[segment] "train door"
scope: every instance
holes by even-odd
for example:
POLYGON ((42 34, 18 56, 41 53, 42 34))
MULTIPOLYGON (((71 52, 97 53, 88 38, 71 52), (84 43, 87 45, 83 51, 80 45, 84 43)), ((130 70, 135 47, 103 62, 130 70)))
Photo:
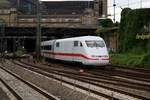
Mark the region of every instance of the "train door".
POLYGON ((81 60, 81 49, 82 45, 80 41, 74 41, 73 46, 73 51, 72 49, 73 53, 73 61, 77 62, 81 62, 82 58, 81 60))
POLYGON ((55 58, 55 46, 56 40, 54 40, 52 44, 52 58, 56 59, 55 58))

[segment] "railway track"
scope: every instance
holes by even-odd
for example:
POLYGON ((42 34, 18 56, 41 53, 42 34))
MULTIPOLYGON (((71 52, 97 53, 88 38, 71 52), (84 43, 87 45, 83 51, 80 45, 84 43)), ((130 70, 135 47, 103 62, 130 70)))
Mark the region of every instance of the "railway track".
MULTIPOLYGON (((144 81, 150 82, 150 71, 149 69, 135 68, 123 67, 125 66, 121 67, 123 66, 116 66, 112 65, 106 66, 102 67, 104 66, 99 67, 98 65, 98 67, 94 66, 85 66, 79 65, 68 63, 62 63, 64 62, 57 64, 57 66, 61 67, 63 66, 65 68, 69 68, 75 70, 79 70, 84 68, 85 71, 89 73, 96 74, 96 76, 99 72, 102 76, 102 74, 112 76, 118 76, 132 79, 144 81), (73 67, 70 67, 71 66, 73 67)), ((56 64, 55 61, 49 64, 44 64, 47 65, 56 64)))
POLYGON ((144 73, 148 73, 149 75, 150 69, 138 68, 139 67, 136 68, 124 66, 114 65, 111 66, 114 67, 118 69, 118 70, 122 70, 126 71, 124 70, 128 71, 132 71, 138 73, 136 72, 144 73))
POLYGON ((15 90, 13 90, 1 77, 0 79, 0 83, 1 81, 3 85, 4 83, 4 85, 12 94, 16 99, 17 100, 23 100, 23 99, 20 95, 19 97, 19 93, 18 95, 15 90))
MULTIPOLYGON (((134 98, 145 99, 150 99, 149 96, 145 96, 140 94, 140 91, 137 95, 136 93, 122 90, 122 88, 120 89, 114 88, 111 86, 109 86, 111 83, 111 85, 115 85, 127 87, 129 88, 127 89, 132 88, 137 90, 134 91, 139 90, 146 91, 146 92, 148 91, 149 93, 149 87, 150 85, 148 84, 143 84, 132 82, 128 82, 124 80, 120 80, 122 79, 118 80, 114 80, 109 77, 108 76, 106 77, 102 77, 98 75, 90 74, 80 74, 79 76, 79 73, 67 71, 62 71, 62 69, 58 70, 59 69, 53 68, 53 69, 49 67, 48 69, 48 67, 46 68, 42 66, 43 67, 36 66, 32 66, 28 64, 28 67, 26 68, 37 68, 46 72, 55 74, 60 75, 62 76, 71 78, 77 80, 87 83, 91 84, 98 87, 102 87, 110 90, 115 91, 119 93, 125 94, 131 96, 136 97, 134 98), (108 86, 107 86, 103 84, 109 84, 108 86), (121 83, 120 81, 121 81, 123 82, 121 83), (123 83, 126 82, 125 84, 123 83), (109 80, 111 79, 111 81, 109 80), (101 82, 102 84, 100 84, 101 82), (116 82, 117 81, 119 82, 116 82), (133 85, 134 84, 136 85, 133 85)), ((22 65, 20 66, 25 67, 24 65, 20 64, 18 65, 22 65)), ((113 98, 116 99, 118 98, 113 98)), ((25 62, 24 64, 26 64, 25 62)), ((43 74, 42 72, 41 74, 43 74)), ((90 91, 92 91, 91 89, 90 91)))
MULTIPOLYGON (((18 64, 18 65, 31 70, 46 76, 51 78, 51 77, 55 79, 68 84, 77 87, 75 88, 79 88, 86 91, 90 91, 90 93, 92 93, 96 95, 101 96, 105 98, 111 100, 109 99, 118 100, 117 98, 112 96, 113 95, 107 95, 102 93, 89 88, 89 87, 84 86, 77 84, 74 83, 74 78, 73 80, 71 79, 69 83, 69 81, 65 81, 69 79, 67 78, 66 80, 63 80, 62 77, 66 78, 64 77, 67 76, 59 73, 56 72, 58 71, 54 72, 54 69, 51 73, 49 72, 48 72, 45 70, 40 69, 40 66, 38 69, 37 66, 35 67, 31 65, 25 64, 26 63, 22 64, 24 63, 13 62, 16 64, 18 64)), ((79 84, 83 84, 82 82, 79 84)), ((85 84, 87 85, 89 84, 86 84, 87 82, 85 84)))
MULTIPOLYGON (((134 87, 141 90, 145 88, 146 91, 146 88, 149 92, 150 77, 149 79, 150 75, 150 70, 140 69, 139 68, 134 70, 134 68, 128 68, 122 67, 124 68, 120 67, 109 66, 107 67, 106 65, 106 68, 91 66, 85 66, 84 69, 86 73, 90 73, 92 75, 97 78, 109 80, 114 81, 112 80, 119 82, 124 82, 122 83, 132 84, 132 86, 126 85, 129 87, 134 87), (140 86, 143 84, 145 83, 145 86, 143 87, 140 86), (133 85, 134 83, 134 86, 133 85), (149 87, 146 87, 147 86, 149 87)), ((76 70, 77 71, 84 68, 82 67, 84 66, 78 65, 70 65, 63 63, 60 63, 56 65, 60 65, 58 67, 62 68, 62 67, 67 70, 68 69, 76 70), (73 67, 70 67, 71 66, 73 67)), ((53 62, 52 63, 46 64, 44 65, 48 65, 50 66, 56 63, 53 62)), ((125 86, 124 84, 120 84, 120 85, 124 85, 125 86)))
MULTIPOLYGON (((93 74, 80 74, 80 75, 79 77, 78 72, 75 72, 65 71, 65 68, 64 70, 60 69, 56 69, 52 68, 53 69, 48 68, 47 70, 53 70, 62 74, 65 73, 67 73, 68 77, 69 75, 73 75, 77 77, 84 78, 88 80, 91 80, 97 82, 101 82, 109 84, 118 85, 128 87, 135 89, 145 90, 150 91, 150 83, 146 82, 144 83, 146 84, 139 82, 133 82, 128 80, 124 80, 119 78, 116 78, 107 74, 100 74, 104 72, 100 72, 97 74, 96 75, 95 71, 86 71, 91 73, 93 74)), ((41 69, 45 70, 47 69, 43 68, 41 69)))
POLYGON ((8 81, 7 83, 7 79, 1 78, 0 79, 0 80, 13 95, 16 99, 17 100, 25 100, 29 99, 36 100, 60 100, 59 98, 55 97, 50 94, 46 92, 40 88, 29 82, 23 79, 14 73, 10 71, 5 68, 5 65, 2 64, 0 67, 0 71, 1 70, 5 71, 6 75, 6 76, 3 77, 7 77, 7 73, 9 78, 10 77, 13 78, 9 80, 11 81, 12 79, 17 80, 12 82, 15 83, 14 86, 16 83, 17 81, 17 84, 21 85, 19 86, 13 87, 12 84, 11 85, 8 81), (27 88, 27 92, 26 89, 23 88, 27 88), (27 93, 28 91, 29 93, 29 94, 27 93), (22 91, 21 89, 22 87, 22 91))
MULTIPOLYGON (((121 77, 125 79, 125 78, 134 79, 132 80, 137 80, 141 81, 150 82, 150 70, 146 69, 134 68, 129 68, 118 66, 108 65, 110 66, 105 66, 106 68, 91 66, 84 66, 84 69, 82 65, 73 65, 69 63, 69 65, 64 63, 60 63, 56 65, 63 66, 65 68, 69 68, 74 70, 78 70, 77 71, 81 69, 83 69, 88 73, 94 74, 98 76, 103 76, 110 77, 112 78, 117 76, 118 78, 121 77), (72 66, 71 68, 69 67, 72 66)), ((50 62, 49 64, 45 64, 45 65, 49 65, 51 66, 50 62)), ((54 61, 52 64, 54 63, 55 65, 54 61)))
POLYGON ((150 77, 150 73, 146 72, 145 73, 141 71, 142 72, 138 71, 137 71, 133 69, 129 70, 131 69, 120 68, 116 67, 115 68, 110 70, 104 69, 100 69, 100 68, 96 70, 94 68, 93 72, 92 70, 89 71, 90 73, 98 75, 100 72, 101 76, 103 74, 104 75, 115 76, 122 77, 126 78, 133 79, 141 81, 150 82, 150 78, 148 77, 150 77))
MULTIPOLYGON (((74 91, 75 93, 77 88, 77 90, 82 89, 81 91, 85 90, 85 92, 82 92, 86 94, 85 97, 81 97, 85 99, 85 100, 98 100, 96 98, 94 99, 93 96, 91 96, 91 94, 93 95, 92 92, 89 93, 92 93, 89 95, 88 91, 91 89, 89 89, 86 87, 84 87, 80 85, 65 81, 64 79, 64 81, 60 78, 62 77, 54 77, 54 76, 49 74, 44 71, 37 70, 33 68, 32 69, 31 67, 30 72, 32 71, 33 71, 33 73, 38 73, 42 75, 42 76, 45 75, 46 77, 53 78, 52 80, 49 81, 53 81, 53 79, 57 79, 55 80, 61 81, 59 83, 63 84, 62 83, 66 86, 66 84, 67 84, 71 85, 69 86, 70 88, 72 84, 73 89, 74 88, 76 89, 72 91, 69 91, 69 95, 68 94, 64 96, 71 96, 70 98, 72 99, 70 99, 66 98, 66 99, 60 96, 57 96, 61 98, 61 100, 81 100, 79 99, 73 99, 72 96, 74 93, 74 91)), ((12 71, 12 72, 17 71, 18 68, 20 72, 21 70, 19 69, 24 69, 28 70, 29 68, 29 66, 23 67, 19 66, 15 68, 11 66, 16 66, 16 64, 11 63, 13 62, 8 61, 7 63, 10 65, 6 66, 6 68, 7 68, 12 71)), ((118 100, 114 97, 103 94, 95 96, 94 97, 97 97, 99 98, 100 97, 104 100, 112 99, 116 100, 118 100), (102 95, 104 96, 101 96, 102 95)), ((97 92, 92 90, 90 90, 94 92, 93 93, 97 94, 101 94, 97 92)), ((23 76, 21 72, 21 77, 24 78, 24 74, 23 76)), ((32 79, 31 77, 31 80, 36 79, 34 76, 32 79)), ((26 71, 22 73, 26 74, 25 75, 27 74, 26 71)), ((57 90, 57 86, 54 88, 56 88, 55 92, 57 90)), ((35 83, 37 85, 36 83, 38 82, 36 80, 35 83)), ((52 84, 50 83, 45 83, 48 84, 52 84)), ((57 84, 57 82, 55 83, 53 84, 57 84)), ((30 75, 28 76, 32 77, 30 75)), ((46 82, 48 82, 47 79, 46 82)), ((48 88, 50 87, 45 87, 48 88)), ((28 73, 30 74, 32 73, 30 73, 28 73)), ((45 82, 44 80, 43 82, 45 82)), ((51 86, 50 88, 52 88, 51 86)), ((63 88, 59 88, 61 89, 63 88)), ((62 90, 58 90, 60 91, 62 90)))

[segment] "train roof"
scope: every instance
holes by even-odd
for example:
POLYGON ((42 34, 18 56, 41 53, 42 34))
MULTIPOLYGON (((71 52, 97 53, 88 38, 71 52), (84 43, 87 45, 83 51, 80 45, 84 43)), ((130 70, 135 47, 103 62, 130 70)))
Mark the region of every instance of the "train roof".
POLYGON ((81 36, 79 37, 75 37, 62 39, 58 39, 57 41, 63 41, 76 40, 98 40, 96 39, 100 40, 98 39, 104 40, 100 37, 96 36, 81 36))
POLYGON ((79 37, 75 37, 69 38, 61 39, 51 40, 41 42, 43 43, 48 43, 54 41, 60 42, 63 41, 78 40, 82 40, 80 41, 85 40, 104 40, 100 37, 96 36, 81 36, 79 37))
POLYGON ((66 2, 75 1, 95 1, 93 0, 39 0, 42 2, 54 2, 52 1, 57 2, 61 2, 68 1, 66 2))

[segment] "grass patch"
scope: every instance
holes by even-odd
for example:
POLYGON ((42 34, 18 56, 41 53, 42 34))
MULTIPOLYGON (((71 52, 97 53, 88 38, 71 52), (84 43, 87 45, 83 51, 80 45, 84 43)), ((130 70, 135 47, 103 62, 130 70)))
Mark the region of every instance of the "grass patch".
POLYGON ((110 54, 111 59, 110 63, 112 64, 119 65, 126 65, 130 67, 132 66, 133 67, 139 67, 142 68, 140 67, 146 68, 150 68, 149 59, 146 59, 150 57, 146 57, 149 55, 144 54, 139 55, 133 54, 129 54, 125 53, 127 54, 110 54))

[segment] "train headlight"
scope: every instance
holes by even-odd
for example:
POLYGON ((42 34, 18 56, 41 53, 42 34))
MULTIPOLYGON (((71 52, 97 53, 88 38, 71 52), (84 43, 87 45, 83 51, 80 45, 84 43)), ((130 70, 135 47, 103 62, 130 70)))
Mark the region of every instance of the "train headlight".
POLYGON ((100 57, 96 55, 95 55, 91 55, 91 57, 100 57))
POLYGON ((110 57, 107 55, 91 55, 91 57, 110 57))
POLYGON ((103 55, 105 56, 101 56, 104 57, 110 57, 107 55, 103 55))

